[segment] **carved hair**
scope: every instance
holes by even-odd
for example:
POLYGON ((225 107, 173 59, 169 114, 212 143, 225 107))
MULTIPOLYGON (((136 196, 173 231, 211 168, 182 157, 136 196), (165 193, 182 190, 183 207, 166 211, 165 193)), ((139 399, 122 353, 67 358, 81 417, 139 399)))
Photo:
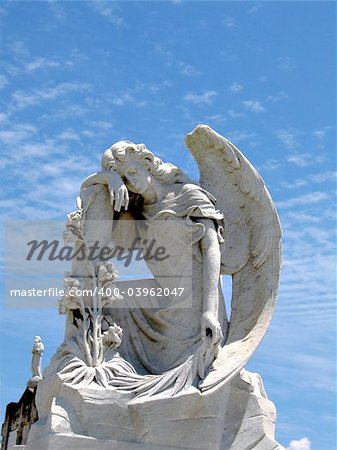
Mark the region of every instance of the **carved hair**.
POLYGON ((118 166, 118 161, 124 161, 126 153, 132 158, 142 163, 147 170, 159 181, 166 184, 184 182, 190 182, 189 178, 185 175, 181 169, 170 163, 166 163, 156 156, 149 150, 148 150, 144 144, 135 144, 130 141, 118 141, 112 145, 109 149, 105 151, 102 157, 102 168, 109 170, 117 170, 118 166))

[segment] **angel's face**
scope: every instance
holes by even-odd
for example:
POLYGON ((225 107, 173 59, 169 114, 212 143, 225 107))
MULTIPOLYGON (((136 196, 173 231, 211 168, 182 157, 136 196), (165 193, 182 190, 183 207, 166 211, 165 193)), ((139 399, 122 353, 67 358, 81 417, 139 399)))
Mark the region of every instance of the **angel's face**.
POLYGON ((117 169, 119 173, 123 179, 127 188, 132 192, 139 194, 143 194, 147 191, 150 186, 152 181, 152 177, 150 173, 140 162, 132 160, 131 158, 125 158, 124 162, 119 164, 117 169))
MULTIPOLYGON (((145 147, 144 144, 135 144, 129 141, 121 141, 121 142, 114 144, 114 155, 113 155, 117 171, 122 178, 129 191, 142 195, 147 192, 154 179, 149 170, 144 164, 144 162, 140 161, 136 156, 140 149, 139 147, 145 147)), ((146 200, 146 195, 143 196, 146 200)))

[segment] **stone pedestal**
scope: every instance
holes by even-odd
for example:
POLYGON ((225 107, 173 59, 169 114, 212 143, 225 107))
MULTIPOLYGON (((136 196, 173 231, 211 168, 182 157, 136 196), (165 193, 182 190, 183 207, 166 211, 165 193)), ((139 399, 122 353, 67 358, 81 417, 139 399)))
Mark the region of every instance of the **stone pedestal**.
POLYGON ((231 382, 204 393, 192 387, 185 393, 172 397, 158 396, 132 399, 130 395, 97 387, 89 388, 74 388, 58 382, 56 375, 54 380, 43 380, 39 386, 36 400, 40 416, 39 421, 32 426, 25 450, 46 450, 83 449, 94 450, 98 449, 159 450, 189 449, 202 450, 246 450, 254 448, 256 450, 279 450, 283 448, 274 440, 275 420, 275 408, 272 402, 267 399, 259 375, 244 371, 231 382))

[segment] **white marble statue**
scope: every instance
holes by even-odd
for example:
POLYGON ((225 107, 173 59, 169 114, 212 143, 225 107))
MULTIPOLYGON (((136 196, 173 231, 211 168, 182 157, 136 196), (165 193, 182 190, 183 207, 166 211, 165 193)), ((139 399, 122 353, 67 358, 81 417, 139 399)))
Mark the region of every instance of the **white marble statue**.
MULTIPOLYGON (((243 369, 267 330, 275 304, 281 260, 280 245, 281 231, 275 208, 261 177, 237 148, 206 125, 200 125, 186 137, 186 144, 199 165, 200 183, 193 182, 177 167, 158 158, 143 145, 120 140, 103 153, 101 170, 88 177, 82 184, 76 211, 68 215, 66 239, 74 242, 75 251, 85 257, 73 262, 72 272, 65 277, 65 294, 59 305, 59 312, 67 315, 66 335, 38 387, 37 404, 40 420, 33 428, 32 440, 41 438, 41 424, 49 423, 48 436, 60 433, 69 437, 63 443, 78 448, 96 448, 92 441, 87 445, 80 436, 100 440, 100 448, 124 448, 120 442, 132 442, 128 448, 143 450, 184 448, 195 449, 244 450, 250 448, 265 450, 282 449, 274 440, 275 410, 267 398, 260 377, 243 369), (172 294, 164 297, 145 295, 128 299, 116 293, 117 273, 114 262, 88 258, 90 245, 97 241, 101 249, 108 244, 128 249, 137 241, 143 245, 141 252, 164 256, 145 260, 153 277, 150 281, 153 291, 164 290, 172 294), (233 284, 230 317, 226 310, 221 287, 221 274, 231 275, 233 284), (100 417, 98 429, 90 425, 89 417, 100 417), (93 295, 81 296, 81 290, 92 288, 93 295), (173 289, 179 289, 184 293, 178 297, 173 289), (62 416, 66 422, 54 424, 62 416), (179 429, 178 418, 185 427, 179 429)), ((45 448, 56 449, 61 441, 59 436, 45 448)))
POLYGON ((39 377, 37 378, 42 378, 41 364, 41 360, 44 349, 44 345, 43 344, 40 336, 35 336, 34 341, 32 352, 31 368, 32 374, 32 378, 39 377))

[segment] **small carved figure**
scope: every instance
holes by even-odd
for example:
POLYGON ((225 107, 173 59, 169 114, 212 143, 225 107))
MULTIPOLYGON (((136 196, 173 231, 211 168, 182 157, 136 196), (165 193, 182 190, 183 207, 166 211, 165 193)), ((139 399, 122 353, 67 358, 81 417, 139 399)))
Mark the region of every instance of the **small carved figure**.
POLYGON ((34 345, 32 351, 32 359, 31 364, 32 378, 36 377, 41 378, 42 378, 41 362, 42 356, 44 350, 44 346, 39 335, 34 338, 34 345))

